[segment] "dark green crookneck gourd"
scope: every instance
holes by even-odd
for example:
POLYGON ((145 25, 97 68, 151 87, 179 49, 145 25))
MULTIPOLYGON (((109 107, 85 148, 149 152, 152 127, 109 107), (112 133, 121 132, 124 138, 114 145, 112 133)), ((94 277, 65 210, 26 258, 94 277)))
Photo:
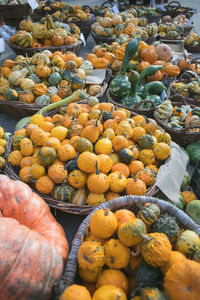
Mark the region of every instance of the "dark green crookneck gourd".
POLYGON ((152 76, 156 74, 156 72, 164 68, 163 67, 163 66, 152 65, 148 67, 146 69, 140 73, 140 75, 141 81, 147 77, 148 76, 152 76))
POLYGON ((120 69, 120 74, 111 81, 110 85, 110 89, 113 96, 120 99, 121 98, 122 98, 129 94, 131 89, 131 84, 129 81, 127 76, 126 75, 126 67, 130 60, 133 55, 137 52, 139 44, 141 38, 139 37, 136 38, 136 39, 129 41, 129 42, 126 47, 125 51, 125 55, 120 69))
POLYGON ((142 100, 140 96, 137 93, 137 88, 140 82, 140 76, 138 72, 136 71, 131 71, 131 73, 129 77, 129 81, 131 84, 131 88, 129 94, 124 97, 122 101, 122 104, 126 106, 133 106, 138 103, 142 100))
POLYGON ((153 101, 155 105, 159 105, 161 102, 161 97, 157 95, 161 95, 163 91, 166 91, 166 87, 160 82, 159 81, 155 81, 153 82, 147 83, 144 87, 142 95, 142 97, 144 100, 148 100, 146 99, 153 101))

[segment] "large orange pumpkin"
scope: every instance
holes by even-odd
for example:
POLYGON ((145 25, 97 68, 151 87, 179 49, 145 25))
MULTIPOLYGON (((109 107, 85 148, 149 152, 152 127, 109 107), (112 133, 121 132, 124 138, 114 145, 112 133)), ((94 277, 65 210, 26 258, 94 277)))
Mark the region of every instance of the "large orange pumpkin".
POLYGON ((0 298, 13 300, 18 299, 24 300, 29 299, 49 299, 54 282, 59 279, 62 274, 64 265, 62 260, 66 260, 68 251, 68 246, 63 229, 56 221, 50 212, 48 205, 23 182, 10 180, 6 175, 0 175, 0 233, 1 231, 0 240, 1 244, 0 251, 1 262, 0 275, 1 279, 0 288, 1 291, 0 298))

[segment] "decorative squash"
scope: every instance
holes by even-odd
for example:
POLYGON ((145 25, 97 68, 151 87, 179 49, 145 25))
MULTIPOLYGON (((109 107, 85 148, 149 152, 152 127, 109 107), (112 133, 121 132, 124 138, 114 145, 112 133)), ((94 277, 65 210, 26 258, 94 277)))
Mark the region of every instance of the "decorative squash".
POLYGON ((111 238, 113 239, 111 239, 104 243, 105 259, 105 263, 108 267, 112 269, 120 269, 124 268, 128 265, 130 258, 130 249, 122 244, 120 240, 111 238))
POLYGON ((75 170, 71 172, 68 177, 68 181, 71 186, 75 188, 83 188, 85 185, 87 181, 87 177, 85 173, 79 170, 75 170))
POLYGON ((66 179, 67 175, 67 169, 66 171, 62 165, 54 164, 52 165, 48 168, 48 175, 54 182, 54 183, 58 184, 63 182, 66 179))
POLYGON ((153 225, 152 223, 151 230, 153 232, 157 232, 166 234, 172 244, 176 240, 179 234, 180 230, 180 229, 175 219, 167 214, 162 214, 156 221, 153 225))
POLYGON ((43 147, 37 152, 37 156, 41 164, 45 166, 45 167, 51 165, 57 157, 56 153, 53 147, 43 147))
POLYGON ((8 161, 11 165, 16 166, 20 166, 20 163, 23 158, 23 156, 19 150, 15 150, 13 151, 9 154, 8 161))
POLYGON ((130 247, 134 246, 140 243, 142 240, 141 234, 146 234, 146 228, 145 223, 141 220, 137 218, 134 219, 134 220, 127 222, 124 223, 119 226, 117 233, 119 239, 125 246, 130 247))
POLYGON ((83 188, 76 190, 70 202, 73 204, 82 205, 86 203, 86 191, 84 186, 83 188))
POLYGON ((130 210, 126 209, 120 209, 116 211, 115 214, 115 215, 117 219, 117 223, 118 227, 122 224, 133 220, 135 219, 135 216, 130 210))
POLYGON ((171 59, 173 54, 171 49, 168 45, 161 43, 163 44, 158 44, 160 45, 156 46, 157 59, 160 60, 167 62, 169 62, 171 59))
POLYGON ((154 141, 152 136, 148 134, 143 134, 145 135, 142 135, 139 139, 138 143, 141 148, 144 149, 149 149, 153 148, 154 144, 154 141))
POLYGON ((171 152, 169 145, 165 143, 160 143, 156 144, 156 145, 154 149, 155 157, 160 160, 164 160, 168 158, 170 154, 170 150, 171 152))
POLYGON ((146 166, 154 163, 155 161, 155 156, 153 151, 152 150, 144 149, 140 152, 139 156, 139 160, 146 166))
MULTIPOLYGON (((33 179, 38 179, 43 176, 45 175, 45 170, 44 166, 37 164, 32 164, 30 167, 30 173, 33 179)), ((20 164, 21 166, 22 162, 22 160, 20 164)))
POLYGON ((34 88, 33 86, 33 91, 36 96, 46 95, 45 94, 47 93, 47 86, 41 83, 42 84, 35 84, 34 88))
POLYGON ((130 149, 126 148, 124 148, 119 151, 119 156, 120 162, 127 164, 130 164, 133 159, 133 153, 130 149))
POLYGON ((113 299, 112 298, 117 300, 118 299, 123 300, 127 300, 127 298, 125 294, 122 289, 117 287, 113 285, 103 285, 103 286, 96 290, 93 296, 93 300, 109 299, 113 299))
POLYGON ((120 172, 127 178, 129 177, 130 173, 129 167, 125 164, 121 163, 117 163, 113 165, 111 171, 112 172, 120 172))
POLYGON ((109 285, 113 285, 120 288, 126 293, 128 292, 128 281, 126 277, 123 272, 119 270, 109 269, 108 270, 104 270, 103 272, 99 274, 96 284, 97 289, 102 286, 109 284, 109 285))
POLYGON ((182 232, 178 240, 176 245, 176 249, 181 252, 185 255, 190 258, 191 257, 194 255, 195 251, 199 249, 200 245, 200 240, 198 235, 193 231, 189 230, 186 230, 182 232))
POLYGON ((74 188, 70 186, 65 184, 65 182, 64 181, 62 185, 59 185, 55 186, 53 190, 51 195, 52 195, 53 198, 59 201, 61 201, 70 202, 73 196, 74 192, 74 188))
POLYGON ((141 170, 144 169, 144 165, 143 162, 142 162, 138 160, 133 160, 129 165, 129 169, 131 174, 134 175, 141 170))
POLYGON ((117 228, 117 220, 115 214, 110 211, 111 210, 106 210, 100 209, 93 214, 90 220, 90 229, 93 234, 99 238, 103 238, 103 239, 111 237, 115 232, 117 228), (104 228, 104 230, 101 229, 104 228))
POLYGON ((119 193, 124 191, 126 187, 127 182, 127 178, 120 172, 113 172, 108 175, 109 182, 109 186, 110 190, 116 193, 119 193))
POLYGON ((90 193, 87 198, 87 204, 93 206, 93 205, 98 206, 102 203, 106 202, 105 198, 103 193, 101 194, 90 193))
POLYGON ((173 264, 166 274, 164 280, 164 287, 171 300, 176 300, 177 298, 182 300, 186 300, 189 299, 194 300, 198 299, 200 291, 200 276, 199 278, 200 270, 200 264, 194 261, 193 261, 186 259, 185 260, 179 261, 173 264))
POLYGON ((33 151, 33 146, 32 141, 28 138, 24 138, 20 140, 20 149, 23 156, 28 156, 32 155, 33 151))
POLYGON ((85 270, 94 271, 103 266, 105 261, 104 248, 99 242, 93 241, 84 241, 79 248, 77 257, 78 259, 78 261, 79 267, 85 270))
POLYGON ((156 61, 158 57, 157 58, 157 53, 155 48, 156 47, 152 46, 145 49, 142 49, 140 53, 140 59, 141 59, 150 63, 150 64, 154 64, 156 61))
POLYGON ((136 173, 136 178, 141 180, 148 186, 150 186, 154 184, 156 179, 156 177, 154 171, 153 171, 149 169, 145 168, 146 169, 141 170, 136 173))
POLYGON ((142 180, 138 179, 135 177, 133 178, 129 178, 127 179, 126 192, 127 195, 138 195, 142 196, 146 194, 146 185, 142 180))
POLYGON ((102 173, 107 174, 111 169, 113 165, 113 161, 112 160, 108 155, 104 154, 100 154, 99 156, 98 154, 98 157, 100 161, 100 168, 99 168, 102 173))
POLYGON ((92 272, 81 268, 79 268, 79 275, 81 279, 85 282, 90 283, 94 283, 96 282, 99 275, 102 271, 102 268, 98 268, 98 269, 92 272))
POLYGON ((112 141, 111 141, 107 138, 103 138, 99 140, 98 140, 95 145, 95 150, 96 154, 107 154, 111 152, 112 150, 112 141))
POLYGON ((157 267, 161 267, 165 265, 170 258, 171 254, 171 249, 172 247, 166 235, 162 233, 151 233, 149 234, 141 236, 143 237, 141 251, 142 256, 146 262, 152 266, 157 267))
POLYGON ((86 173, 95 173, 96 171, 96 162, 98 163, 98 167, 100 167, 100 162, 98 156, 93 153, 86 151, 79 155, 77 163, 78 163, 78 167, 81 168, 79 169, 86 173))
POLYGON ((65 162, 69 160, 74 159, 76 156, 76 152, 73 146, 69 144, 64 144, 66 145, 61 145, 57 152, 59 160, 63 162, 65 162))
POLYGON ((138 217, 143 220, 146 225, 151 225, 156 222, 156 221, 160 215, 160 207, 159 209, 158 205, 151 203, 146 203, 144 207, 138 200, 137 205, 139 206, 140 210, 138 213, 138 217))
MULTIPOLYGON (((98 163, 96 160, 96 173, 92 174, 88 177, 87 184, 88 188, 92 193, 101 194, 105 193, 109 188, 109 180, 107 176, 103 173, 100 173, 98 165, 98 163)), ((79 160, 78 161, 79 163, 79 160)))
POLYGON ((65 290, 59 299, 60 300, 74 299, 79 300, 92 300, 92 299, 88 290, 86 287, 79 285, 74 284, 65 289, 65 290))
POLYGON ((27 103, 33 103, 35 99, 35 97, 32 91, 26 90, 27 91, 22 91, 24 92, 20 93, 19 97, 19 101, 27 103))
POLYGON ((183 196, 184 201, 184 205, 187 206, 189 202, 190 203, 192 201, 197 199, 197 197, 194 193, 192 189, 188 188, 188 190, 183 191, 181 194, 182 198, 183 196))
POLYGON ((172 266, 174 264, 177 262, 181 262, 186 259, 185 255, 182 253, 178 251, 172 251, 171 254, 169 261, 162 267, 161 268, 162 273, 164 274, 168 273, 167 272, 172 266))

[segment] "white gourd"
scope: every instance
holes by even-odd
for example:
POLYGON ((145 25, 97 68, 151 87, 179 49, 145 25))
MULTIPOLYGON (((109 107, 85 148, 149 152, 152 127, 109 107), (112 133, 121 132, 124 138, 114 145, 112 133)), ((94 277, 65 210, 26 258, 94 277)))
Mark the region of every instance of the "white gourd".
POLYGON ((23 68, 23 69, 15 71, 10 73, 8 77, 9 82, 14 86, 18 86, 20 85, 22 81, 25 77, 27 75, 28 71, 26 68, 23 68))

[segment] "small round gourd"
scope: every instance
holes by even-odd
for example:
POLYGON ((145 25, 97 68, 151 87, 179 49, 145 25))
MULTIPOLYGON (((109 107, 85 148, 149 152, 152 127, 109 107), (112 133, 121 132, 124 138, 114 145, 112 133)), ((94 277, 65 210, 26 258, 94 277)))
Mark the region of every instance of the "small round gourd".
POLYGON ((88 177, 87 184, 88 188, 92 193, 101 194, 106 192, 109 188, 109 180, 106 174, 102 173, 100 173, 98 165, 98 163, 96 160, 96 173, 92 174, 88 177))
POLYGON ((48 169, 48 175, 56 184, 60 184, 61 183, 66 179, 67 175, 67 170, 65 170, 63 166, 58 164, 55 164, 51 165, 48 169))
POLYGON ((93 146, 92 144, 88 139, 80 137, 78 141, 77 142, 77 152, 80 153, 84 152, 86 151, 93 152, 93 146))
POLYGON ((176 244, 176 249, 181 252, 189 258, 193 256, 197 249, 198 250, 200 246, 200 240, 198 235, 193 231, 189 230, 184 230, 186 231, 182 232, 176 244))
POLYGON ((83 188, 85 185, 87 181, 87 177, 85 173, 80 170, 74 170, 69 174, 68 179, 68 181, 71 186, 75 188, 83 188))
POLYGON ((104 270, 103 272, 99 274, 96 285, 97 287, 98 288, 104 285, 109 284, 113 285, 120 288, 126 293, 127 293, 128 289, 128 281, 126 277, 122 271, 113 269, 107 269, 109 270, 104 270))
POLYGON ((142 235, 143 239, 142 240, 141 252, 142 256, 147 263, 154 267, 161 267, 165 265, 170 258, 172 247, 170 242, 166 235, 162 233, 151 233, 146 235, 142 235))
POLYGON ((153 148, 154 144, 154 141, 152 136, 148 134, 145 134, 141 137, 140 138, 138 142, 139 146, 143 149, 149 149, 153 148))
POLYGON ((46 166, 45 167, 50 165, 53 164, 54 161, 57 157, 56 153, 53 147, 43 147, 37 152, 37 156, 42 165, 46 166))
POLYGON ((117 233, 118 237, 122 243, 128 247, 131 247, 136 245, 140 243, 142 240, 141 234, 146 234, 147 230, 146 229, 145 223, 141 220, 137 218, 134 219, 134 220, 121 224, 118 229, 117 233))
POLYGON ((93 214, 90 220, 90 229, 92 233, 96 236, 100 238, 108 238, 112 236, 115 232, 117 228, 117 220, 114 214, 109 210, 100 209, 93 214), (104 228, 103 230, 101 229, 104 228))
POLYGON ((119 156, 120 162, 127 164, 130 164, 133 159, 133 153, 130 149, 126 148, 124 148, 119 151, 119 156))
POLYGON ((50 100, 51 101, 49 96, 47 95, 43 95, 38 97, 35 99, 35 104, 40 105, 46 105, 50 104, 50 100))
POLYGON ((113 285, 105 285, 96 290, 94 294, 92 299, 94 300, 109 299, 114 299, 119 300, 117 299, 123 300, 127 300, 127 299, 126 295, 122 289, 113 285))
POLYGON ((124 245, 123 245, 119 239, 114 239, 112 238, 104 244, 105 258, 105 263, 109 268, 120 269, 124 268, 128 265, 130 258, 130 249, 124 245))
POLYGON ((68 185, 64 184, 60 185, 55 186, 53 190, 51 195, 52 195, 53 198, 59 201, 71 202, 70 201, 73 195, 75 190, 74 189, 74 188, 68 185))
POLYGON ((60 300, 72 299, 81 300, 92 300, 92 299, 89 292, 87 288, 81 285, 78 285, 74 284, 65 289, 65 290, 62 295, 61 294, 60 300))

